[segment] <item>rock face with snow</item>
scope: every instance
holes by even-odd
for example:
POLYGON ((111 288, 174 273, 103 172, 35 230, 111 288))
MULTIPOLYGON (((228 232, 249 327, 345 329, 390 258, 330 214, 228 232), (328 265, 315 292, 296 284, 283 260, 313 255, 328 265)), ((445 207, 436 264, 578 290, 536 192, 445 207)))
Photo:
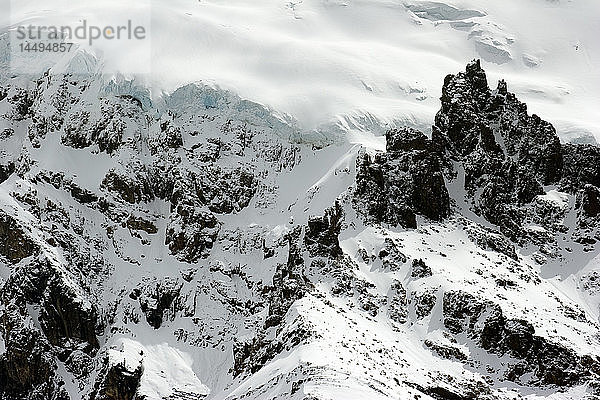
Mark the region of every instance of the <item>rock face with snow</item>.
POLYGON ((373 158, 366 153, 359 158, 357 167, 356 188, 354 194, 357 211, 365 215, 367 221, 384 222, 410 228, 416 228, 416 215, 422 215, 438 222, 450 214, 449 194, 443 180, 441 158, 433 144, 423 133, 409 128, 399 130, 389 130, 386 135, 386 153, 379 153, 373 158))
POLYGON ((600 188, 600 148, 596 146, 587 144, 568 144, 563 147, 564 167, 562 187, 573 189, 580 188, 585 184, 591 184, 600 188))
POLYGON ((513 94, 508 92, 506 82, 500 81, 495 92, 489 89, 485 73, 481 68, 480 63, 476 61, 468 65, 465 72, 447 76, 442 91, 442 108, 436 117, 433 136, 436 143, 444 148, 451 158, 461 163, 464 169, 465 189, 472 194, 480 190, 475 206, 490 222, 501 227, 505 233, 514 238, 522 223, 519 206, 531 202, 536 196, 544 193, 543 186, 558 183, 561 177, 563 166, 563 156, 559 139, 552 125, 542 120, 537 115, 528 115, 526 105, 518 101, 513 94))
POLYGON ((598 361, 581 357, 571 350, 535 335, 535 330, 530 322, 520 319, 507 319, 498 305, 480 300, 476 297, 468 293, 458 291, 445 293, 443 303, 444 325, 453 334, 465 333, 486 351, 500 355, 509 354, 516 362, 508 365, 505 374, 507 380, 531 385, 550 384, 561 386, 566 386, 588 379, 595 374, 599 366, 598 361))
MULTIPOLYGON (((600 395, 599 309, 600 299, 600 151, 593 145, 561 145, 553 125, 528 112, 503 81, 492 91, 479 61, 474 61, 462 72, 446 77, 431 139, 412 127, 387 131, 385 151, 306 134, 262 106, 217 89, 196 85, 184 86, 154 105, 142 87, 131 93, 132 82, 103 83, 101 77, 48 73, 34 80, 17 76, 0 82, 0 400, 267 399, 339 399, 348 398, 493 399, 540 398, 593 399, 600 395)), ((439 14, 465 18, 451 9, 424 5, 413 13, 429 20, 439 14)))

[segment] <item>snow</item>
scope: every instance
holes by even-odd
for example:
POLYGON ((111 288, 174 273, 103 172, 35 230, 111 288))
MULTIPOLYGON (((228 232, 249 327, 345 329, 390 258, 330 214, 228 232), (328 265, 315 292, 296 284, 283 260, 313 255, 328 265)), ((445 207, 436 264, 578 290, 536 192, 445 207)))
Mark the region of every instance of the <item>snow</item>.
POLYGON ((134 340, 121 337, 109 351, 110 365, 123 364, 128 371, 133 372, 142 364, 143 374, 137 394, 149 400, 161 400, 178 393, 185 393, 197 395, 208 395, 210 391, 198 378, 192 369, 192 358, 188 355, 177 349, 170 346, 166 343, 145 346, 134 340))
POLYGON ((445 75, 462 69, 469 59, 482 58, 492 84, 501 77, 510 82, 510 89, 529 105, 530 110, 555 124, 564 140, 593 135, 600 140, 600 105, 597 94, 600 90, 600 71, 595 67, 600 60, 600 21, 589 16, 600 15, 600 3, 594 0, 554 1, 547 0, 488 2, 469 0, 447 0, 443 2, 375 0, 314 0, 298 1, 266 0, 251 3, 241 0, 170 1, 138 0, 131 2, 106 1, 100 2, 55 0, 51 2, 2 0, 11 13, 0 18, 0 32, 9 24, 58 22, 74 24, 84 16, 98 23, 118 23, 124 16, 148 25, 149 40, 133 49, 131 44, 81 46, 101 60, 108 82, 119 70, 149 88, 154 100, 190 82, 200 81, 227 89, 292 116, 306 131, 329 125, 364 131, 396 124, 406 124, 428 129, 438 108, 441 84, 445 75))
POLYGON ((570 198, 568 194, 563 192, 558 191, 555 189, 551 189, 543 195, 536 196, 540 200, 549 201, 554 203, 558 206, 562 208, 568 206, 570 198))

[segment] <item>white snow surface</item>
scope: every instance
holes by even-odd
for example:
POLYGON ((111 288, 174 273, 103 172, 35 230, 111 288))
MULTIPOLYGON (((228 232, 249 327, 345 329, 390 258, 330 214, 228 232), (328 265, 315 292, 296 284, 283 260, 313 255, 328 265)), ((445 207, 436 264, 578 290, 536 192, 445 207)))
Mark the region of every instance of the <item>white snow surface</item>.
POLYGON ((129 44, 83 48, 102 59, 102 64, 112 72, 125 71, 150 88, 154 99, 187 83, 199 81, 218 86, 292 116, 307 130, 334 124, 345 130, 349 128, 372 129, 397 124, 408 124, 428 129, 439 106, 441 82, 448 71, 461 71, 468 60, 482 58, 492 86, 500 76, 510 82, 510 89, 529 105, 530 111, 555 124, 563 140, 600 138, 600 71, 597 67, 600 61, 600 3, 596 0, 507 0, 502 2, 467 0, 419 1, 409 0, 200 0, 70 1, 19 1, 1 0, 3 13, 0 17, 0 31, 23 24, 74 23, 84 18, 96 23, 116 23, 120 20, 129 19, 149 25, 147 42, 134 48, 129 44))

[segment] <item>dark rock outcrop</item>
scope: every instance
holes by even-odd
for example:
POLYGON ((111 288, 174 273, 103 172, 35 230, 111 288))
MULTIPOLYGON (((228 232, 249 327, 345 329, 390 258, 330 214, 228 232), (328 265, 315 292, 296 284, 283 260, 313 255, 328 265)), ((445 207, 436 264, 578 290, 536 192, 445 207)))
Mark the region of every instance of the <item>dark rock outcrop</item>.
POLYGON ((156 329, 161 327, 165 319, 171 320, 175 318, 177 312, 182 309, 180 296, 181 292, 182 284, 176 280, 166 279, 164 282, 153 282, 150 284, 143 284, 141 289, 137 288, 130 294, 130 298, 139 301, 141 310, 144 314, 149 325, 156 329))
POLYGON ((310 248, 318 259, 313 264, 323 265, 329 262, 337 262, 340 258, 338 253, 339 244, 338 240, 339 224, 343 215, 337 213, 342 211, 337 203, 321 217, 313 218, 312 228, 299 226, 287 233, 284 238, 288 245, 288 253, 287 262, 277 264, 271 287, 265 288, 268 301, 268 313, 262 330, 255 337, 250 340, 234 342, 234 360, 233 375, 237 376, 246 373, 254 373, 269 361, 282 352, 300 344, 312 335, 309 324, 299 315, 290 325, 285 321, 286 315, 293 303, 306 295, 313 287, 308 277, 303 253, 310 248), (277 327, 277 336, 273 338, 267 338, 265 333, 271 327, 277 327), (321 246, 315 242, 316 237, 323 237, 329 242, 321 246), (305 238, 301 240, 304 232, 305 238), (310 235, 308 240, 305 235, 310 235))
MULTIPOLYGON (((449 176, 456 176, 460 171, 454 170, 453 162, 458 164, 464 171, 465 189, 473 205, 473 210, 500 228, 501 232, 514 241, 529 237, 522 227, 529 214, 524 206, 530 203, 539 195, 544 193, 543 186, 553 184, 570 193, 582 191, 588 216, 595 211, 593 190, 585 185, 600 186, 600 147, 588 144, 561 144, 554 128, 536 115, 529 115, 525 104, 520 102, 513 93, 508 92, 506 82, 500 81, 496 90, 490 90, 485 73, 477 60, 467 66, 466 71, 446 77, 442 91, 442 107, 436 116, 432 137, 433 146, 444 150, 445 164, 449 176)), ((488 237, 480 236, 479 245, 501 252, 516 260, 516 255, 510 247, 495 239, 490 241, 488 237)))
POLYGON ((0 356, 0 398, 9 400, 16 399, 33 399, 70 400, 69 396, 59 385, 56 379, 55 372, 57 366, 50 345, 40 331, 28 327, 23 321, 3 332, 6 349, 5 353, 0 356))
POLYGON ((273 284, 269 296, 269 311, 264 327, 276 326, 281 322, 293 302, 303 297, 305 293, 313 288, 307 275, 306 267, 303 252, 308 251, 310 257, 318 257, 311 263, 309 270, 325 269, 329 271, 340 268, 343 257, 343 252, 340 246, 338 237, 340 232, 344 216, 343 210, 340 204, 336 201, 334 205, 326 210, 323 216, 310 217, 306 227, 299 226, 286 234, 285 238, 288 244, 288 256, 286 264, 278 264, 273 279, 273 284))
POLYGON ((92 304, 86 305, 78 295, 73 288, 56 278, 49 280, 40 315, 40 323, 43 330, 50 343, 68 351, 81 347, 86 353, 93 353, 99 346, 96 334, 98 314, 96 309, 92 304))
POLYGON ((191 205, 185 204, 179 204, 173 214, 166 232, 165 242, 172 254, 181 260, 191 263, 199 259, 208 257, 209 253, 213 246, 220 229, 220 224, 216 217, 212 213, 198 209, 191 205))
POLYGON ((256 179, 252 173, 242 168, 228 169, 223 169, 218 166, 211 166, 202 171, 202 174, 195 176, 195 184, 198 198, 202 203, 207 205, 211 211, 217 214, 229 214, 234 212, 238 212, 248 206, 256 191, 257 183, 256 179))
POLYGON ((126 224, 127 228, 134 231, 143 231, 149 234, 156 234, 158 231, 158 229, 154 223, 142 217, 137 217, 132 215, 127 219, 126 224))
POLYGON ((396 271, 401 268, 403 264, 407 263, 407 257, 399 249, 397 244, 390 238, 385 238, 383 248, 379 251, 378 256, 382 262, 382 266, 387 270, 392 271, 396 271))
POLYGON ((600 366, 599 360, 593 360, 587 363, 583 362, 583 358, 570 349, 536 335, 533 326, 527 321, 519 319, 509 319, 504 316, 500 307, 492 302, 480 299, 468 293, 460 291, 452 291, 444 294, 443 305, 444 325, 453 334, 465 333, 480 346, 487 351, 500 355, 508 355, 521 361, 518 369, 510 369, 507 375, 511 380, 519 382, 520 377, 530 372, 532 376, 528 384, 567 386, 589 380, 593 375, 593 371, 600 366))
POLYGON ((76 368, 80 369, 89 357, 94 355, 99 346, 97 337, 98 315, 96 308, 85 300, 69 280, 62 276, 48 260, 40 258, 23 265, 18 265, 0 290, 0 327, 7 350, 4 356, 4 378, 9 392, 18 392, 22 395, 13 398, 35 399, 69 398, 54 386, 59 384, 60 380, 56 375, 56 359, 62 361, 67 369, 76 368), (29 315, 30 309, 39 310, 39 316, 29 315), (49 394, 44 397, 35 397, 47 389, 49 394), (79 356, 71 357, 76 352, 79 356), (60 395, 65 397, 52 397, 60 395))
POLYGON ((302 249, 300 240, 300 236, 302 232, 302 227, 298 227, 287 234, 288 248, 288 258, 286 264, 279 264, 273 277, 273 287, 269 297, 269 310, 267 319, 265 323, 265 327, 276 326, 281 322, 293 302, 303 297, 306 292, 311 289, 311 284, 305 274, 305 262, 302 256, 302 249))
POLYGON ((162 134, 161 140, 159 141, 161 145, 171 148, 178 148, 183 145, 183 141, 181 129, 177 126, 173 126, 169 120, 160 122, 160 130, 162 134))
POLYGON ((124 98, 104 98, 100 103, 99 111, 91 112, 87 110, 75 112, 69 116, 65 123, 61 141, 64 145, 76 148, 86 148, 95 144, 100 151, 110 154, 114 153, 120 146, 125 132, 129 124, 142 127, 145 121, 142 119, 139 106, 136 103, 124 98))
POLYGON ((400 281, 395 280, 392 284, 388 293, 387 299, 388 309, 388 315, 391 320, 399 324, 403 324, 407 321, 408 315, 406 292, 406 290, 400 281))
POLYGON ((102 376, 102 380, 97 382, 95 390, 90 396, 90 400, 134 400, 138 389, 143 372, 143 368, 141 364, 132 370, 122 363, 110 365, 107 357, 104 361, 105 365, 102 376))
POLYGON ((398 130, 389 130, 386 135, 386 153, 378 153, 373 157, 367 154, 359 156, 357 163, 356 189, 354 193, 354 205, 358 212, 364 216, 367 221, 376 222, 383 222, 408 228, 416 228, 416 215, 422 215, 432 220, 439 221, 450 215, 450 203, 442 172, 442 162, 440 156, 432 142, 422 133, 409 128, 398 130))
POLYGON ((446 77, 442 91, 442 107, 436 116, 432 139, 435 145, 444 149, 449 158, 461 163, 464 169, 465 188, 474 198, 476 211, 501 228, 509 237, 514 238, 518 235, 520 224, 524 217, 520 205, 531 202, 536 195, 543 194, 543 185, 556 183, 561 179, 563 168, 563 156, 560 141, 553 126, 536 116, 527 114, 527 106, 509 92, 505 81, 500 81, 495 92, 489 89, 486 76, 478 60, 469 64, 464 72, 446 77))
POLYGON ((5 164, 0 164, 0 183, 4 182, 5 181, 14 173, 15 169, 15 165, 13 162, 9 162, 5 164))
POLYGON ((233 346, 234 360, 234 365, 232 371, 233 375, 237 377, 245 373, 255 373, 271 360, 281 353, 289 350, 297 346, 311 338, 315 334, 310 329, 309 323, 301 317, 297 317, 295 321, 292 322, 291 327, 286 328, 275 340, 269 340, 262 334, 248 341, 235 341, 233 346))
POLYGON ((8 95, 8 103, 12 105, 12 112, 10 115, 13 119, 17 121, 21 121, 26 119, 31 116, 32 112, 32 108, 34 104, 35 98, 34 92, 24 89, 20 88, 16 88, 12 95, 8 95))
POLYGON ((510 240, 500 233, 479 226, 477 229, 473 228, 467 230, 468 235, 471 240, 480 247, 485 250, 491 250, 507 256, 514 260, 519 260, 514 245, 510 240))
POLYGON ((543 245, 543 241, 524 228, 526 221, 534 220, 552 231, 564 231, 559 219, 549 220, 542 215, 533 215, 527 207, 544 193, 544 186, 553 184, 571 193, 580 192, 581 204, 585 203, 584 215, 595 217, 597 213, 594 190, 584 185, 600 186, 600 147, 587 144, 561 144, 553 126, 536 115, 529 115, 525 104, 508 91, 506 82, 500 81, 496 90, 489 89, 486 75, 478 60, 468 64, 465 71, 445 78, 441 99, 442 107, 436 116, 431 141, 418 131, 408 128, 388 131, 386 135, 386 153, 362 154, 357 158, 357 172, 353 203, 357 211, 369 223, 385 223, 411 228, 416 228, 416 215, 422 215, 437 222, 450 215, 450 201, 444 180, 463 180, 467 203, 474 212, 498 227, 502 235, 494 234, 477 234, 477 242, 482 248, 497 251, 517 260, 515 248, 504 236, 516 243, 523 240, 543 245))
POLYGON ((343 253, 338 238, 344 217, 342 207, 337 201, 334 206, 326 210, 324 216, 320 217, 311 217, 308 221, 304 239, 304 244, 312 257, 321 256, 331 258, 340 257, 343 253))
POLYGON ((586 184, 577 199, 577 204, 580 205, 582 212, 588 217, 597 217, 600 213, 600 189, 596 186, 590 184, 586 184))
POLYGON ((112 193, 117 194, 120 198, 128 203, 133 204, 145 201, 149 201, 153 199, 154 195, 150 184, 143 174, 144 173, 143 168, 132 167, 131 169, 133 176, 115 170, 111 170, 107 173, 102 182, 101 187, 112 193))
POLYGON ((414 303, 415 314, 418 320, 430 315, 437 302, 437 298, 436 293, 434 289, 430 289, 423 292, 414 292, 411 299, 411 303, 414 303))
POLYGON ((591 184, 585 184, 583 188, 577 192, 576 196, 575 207, 577 211, 577 227, 579 228, 574 235, 574 241, 583 245, 583 251, 591 251, 596 244, 600 239, 600 188, 591 184))
POLYGON ((563 147, 564 166, 562 179, 559 185, 565 190, 572 191, 583 188, 586 184, 590 184, 600 188, 600 147, 589 144, 565 144, 563 147))
POLYGON ((517 177, 531 171, 531 177, 542 184, 549 184, 560 180, 563 163, 560 142, 553 126, 534 115, 528 116, 526 105, 518 100, 514 94, 507 91, 507 84, 503 81, 499 82, 497 90, 491 91, 488 86, 486 75, 478 60, 468 64, 465 72, 446 76, 442 90, 442 107, 436 116, 433 137, 434 143, 442 146, 458 159, 471 162, 466 178, 467 184, 474 182, 488 174, 497 172, 484 168, 486 163, 499 163, 499 166, 506 165, 510 170, 510 160, 516 160, 519 168, 517 177))
POLYGON ((66 191, 77 201, 82 204, 88 204, 96 202, 99 200, 98 196, 91 191, 78 185, 69 177, 62 172, 56 172, 44 170, 38 173, 35 177, 36 181, 41 181, 50 184, 57 189, 66 191))
POLYGON ((423 278, 427 277, 432 276, 432 272, 431 268, 427 265, 425 263, 422 259, 414 259, 412 264, 411 273, 411 277, 415 279, 423 278))
POLYGON ((37 245, 29 238, 23 229, 14 218, 0 211, 0 256, 4 257, 12 263, 16 263, 27 257, 33 255, 38 249, 37 245))
POLYGON ((430 349, 434 352, 440 357, 446 359, 462 361, 466 361, 468 357, 464 354, 462 350, 457 347, 437 343, 428 339, 423 342, 425 346, 430 349))
POLYGON ((57 364, 55 358, 62 349, 53 346, 43 332, 35 326, 27 311, 28 304, 34 305, 39 303, 47 291, 48 283, 52 273, 48 264, 34 260, 27 265, 19 265, 0 289, 0 332, 4 341, 5 351, 0 357, 0 399, 36 399, 69 400, 66 392, 60 388, 61 382, 56 375, 57 364))

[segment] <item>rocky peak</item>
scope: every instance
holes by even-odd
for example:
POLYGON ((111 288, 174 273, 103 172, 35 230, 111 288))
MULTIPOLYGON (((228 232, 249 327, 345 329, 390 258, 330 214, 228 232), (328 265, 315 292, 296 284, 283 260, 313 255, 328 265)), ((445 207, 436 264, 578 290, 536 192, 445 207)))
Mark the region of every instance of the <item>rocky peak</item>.
POLYGON ((600 186, 600 148, 592 145, 561 145, 554 126, 537 115, 528 115, 527 106, 509 91, 507 82, 500 80, 495 91, 489 88, 486 74, 479 61, 475 60, 468 64, 465 71, 448 75, 443 84, 441 101, 442 106, 436 116, 430 141, 423 133, 411 128, 391 129, 386 134, 386 152, 359 155, 357 162, 357 181, 353 204, 366 220, 416 228, 416 215, 422 215, 437 222, 450 215, 449 196, 445 183, 457 180, 459 173, 464 175, 464 187, 467 197, 454 199, 460 203, 466 201, 474 212, 498 227, 509 238, 516 240, 528 235, 522 227, 527 219, 545 219, 540 215, 530 215, 529 206, 538 196, 543 195, 545 186, 552 185, 585 198, 586 210, 593 210, 594 198, 592 189, 581 192, 586 184, 600 186))
POLYGON ((465 73, 465 77, 471 84, 474 90, 481 93, 488 93, 489 91, 486 74, 485 73, 481 66, 480 60, 477 59, 472 61, 467 64, 465 73))
POLYGON ((464 170, 465 189, 473 196, 475 210, 491 222, 501 227, 504 232, 514 237, 521 219, 518 207, 531 202, 536 196, 544 193, 543 186, 558 183, 561 178, 563 169, 563 153, 559 139, 553 126, 536 115, 528 115, 526 105, 520 102, 513 93, 509 93, 506 81, 500 81, 496 90, 491 91, 487 84, 486 74, 477 60, 467 66, 466 71, 446 77, 442 91, 442 107, 436 116, 432 139, 436 146, 443 149, 450 162, 457 162, 464 170), (474 196, 477 191, 480 195, 474 196))
MULTIPOLYGON (((562 170, 562 153, 559 139, 553 126, 536 115, 528 116, 526 105, 518 100, 514 94, 509 92, 505 81, 499 81, 497 90, 492 92, 487 85, 485 72, 477 60, 467 66, 466 72, 447 76, 442 91, 442 109, 436 114, 433 139, 439 145, 443 147, 454 157, 469 160, 476 156, 485 158, 476 162, 480 165, 494 159, 496 164, 516 163, 521 169, 530 171, 534 178, 545 185, 557 182, 560 178, 562 170)), ((482 175, 483 170, 477 172, 482 175)))
POLYGON ((479 140, 480 127, 484 122, 482 114, 488 106, 491 93, 488 87, 485 73, 481 67, 479 60, 470 63, 465 72, 446 76, 442 90, 441 102, 443 106, 436 116, 434 132, 443 132, 449 149, 460 155, 465 155, 475 150, 479 140))

